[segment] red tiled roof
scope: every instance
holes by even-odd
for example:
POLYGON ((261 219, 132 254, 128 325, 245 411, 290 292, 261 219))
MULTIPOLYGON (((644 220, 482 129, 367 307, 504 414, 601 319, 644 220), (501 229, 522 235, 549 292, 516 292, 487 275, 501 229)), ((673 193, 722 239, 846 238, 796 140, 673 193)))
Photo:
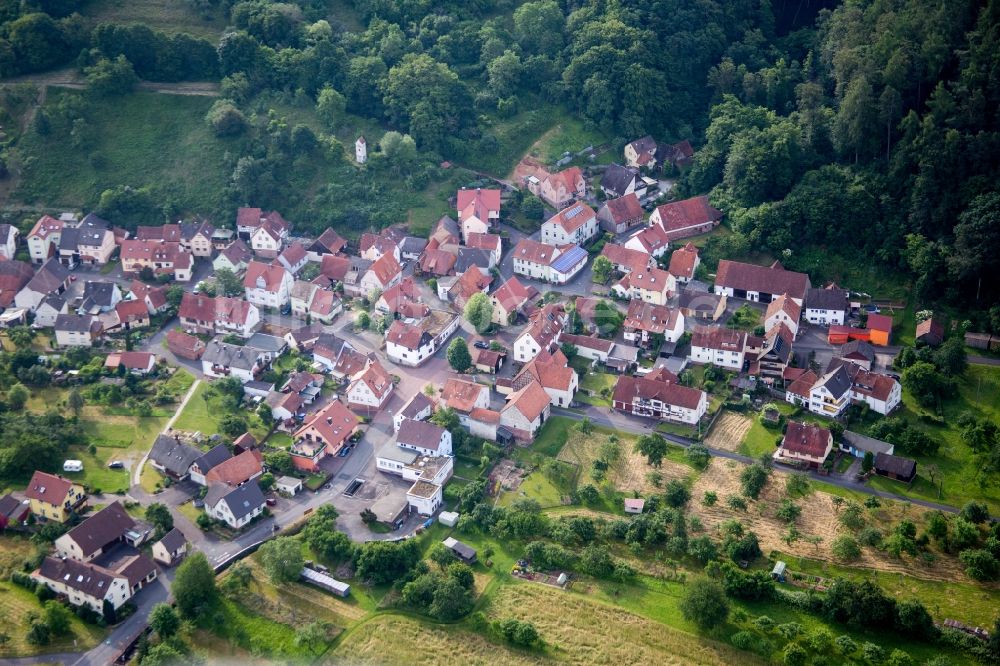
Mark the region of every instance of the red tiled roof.
POLYGON ((801 314, 801 307, 787 293, 780 296, 769 304, 765 316, 765 320, 776 314, 780 311, 784 311, 785 313, 792 321, 797 322, 801 314))
POLYGON ((575 371, 569 367, 565 356, 558 349, 553 355, 544 350, 531 361, 526 364, 514 379, 513 387, 519 388, 526 379, 530 378, 534 381, 540 382, 543 387, 567 392, 571 388, 575 371))
POLYGON ((391 252, 387 252, 372 264, 369 270, 373 272, 379 283, 384 287, 389 285, 393 279, 401 273, 402 269, 395 257, 391 252))
POLYGON ((347 245, 347 241, 342 237, 332 228, 328 228, 317 238, 316 242, 326 248, 331 253, 335 254, 341 251, 347 245))
POLYGON ((866 329, 892 333, 893 319, 887 315, 877 314, 868 314, 866 329))
POLYGON ((572 192, 576 191, 576 183, 583 178, 582 170, 578 167, 574 166, 554 174, 549 174, 547 178, 552 186, 557 189, 560 182, 568 192, 572 192))
POLYGON ((169 349, 175 353, 178 353, 186 358, 196 359, 205 350, 205 343, 198 338, 188 334, 178 329, 168 331, 166 337, 169 349))
POLYGON ((24 493, 27 499, 40 501, 55 506, 61 506, 64 502, 73 482, 62 477, 40 471, 35 471, 24 493))
POLYGON ((206 475, 206 481, 211 482, 218 482, 225 483, 231 486, 236 486, 246 482, 262 472, 262 455, 258 449, 251 449, 243 452, 224 461, 210 470, 206 475))
POLYGON ((328 254, 322 256, 320 273, 331 280, 343 281, 349 271, 351 266, 350 257, 328 254))
POLYGON ((306 248, 300 242, 294 242, 284 249, 280 256, 282 258, 286 261, 289 266, 294 266, 304 260, 307 254, 306 248))
POLYGON ((488 233, 473 232, 468 235, 466 243, 467 247, 487 250, 490 251, 497 251, 501 248, 502 239, 499 235, 488 233))
POLYGON ((633 249, 612 243, 604 244, 600 256, 604 256, 616 266, 623 266, 627 267, 629 271, 640 271, 649 267, 651 256, 643 251, 633 249))
POLYGON ((940 340, 944 338, 944 326, 936 319, 932 317, 919 322, 916 327, 916 337, 919 338, 929 335, 940 340))
POLYGON ((541 349, 546 349, 553 340, 562 333, 563 325, 564 308, 559 304, 546 304, 543 308, 533 313, 529 318, 530 324, 521 335, 530 335, 536 342, 541 349))
POLYGON ((375 396, 380 398, 393 390, 393 385, 392 378, 378 360, 374 360, 368 364, 367 368, 353 376, 352 384, 358 382, 364 382, 375 396))
POLYGON ((307 430, 314 429, 328 446, 335 447, 348 439, 358 425, 358 417, 354 414, 339 400, 334 400, 308 420, 295 434, 296 440, 304 436, 307 430))
POLYGON ((781 446, 785 451, 815 458, 823 457, 826 453, 829 445, 831 434, 830 430, 813 424, 807 424, 789 420, 781 446))
POLYGON ((123 366, 129 370, 133 370, 138 369, 145 370, 150 367, 150 360, 155 364, 155 355, 147 352, 128 351, 110 353, 106 360, 105 367, 112 367, 123 366))
POLYGON ((615 199, 607 200, 605 203, 613 221, 616 224, 624 221, 643 217, 644 212, 635 193, 630 193, 626 195, 615 199))
POLYGON ((662 334, 668 329, 672 330, 676 327, 679 311, 674 308, 648 303, 634 298, 630 303, 623 325, 626 329, 642 330, 654 334, 662 334))
POLYGON ((64 226, 63 222, 48 215, 44 215, 37 220, 31 231, 28 235, 28 238, 37 237, 44 239, 50 235, 56 233, 61 233, 64 226))
POLYGON ((513 258, 523 260, 529 262, 548 266, 559 253, 559 249, 555 246, 546 244, 527 238, 523 238, 517 245, 512 254, 513 258))
POLYGON ((669 289, 671 275, 666 271, 656 268, 651 268, 640 271, 634 271, 628 274, 630 286, 648 291, 663 293, 669 289))
POLYGON ((237 212, 237 226, 244 227, 254 227, 259 226, 262 214, 262 210, 258 208, 240 207, 237 212))
POLYGON ((587 335, 577 335, 565 333, 560 338, 561 343, 565 343, 573 345, 579 348, 581 347, 600 351, 604 353, 609 353, 614 345, 614 341, 604 338, 600 338, 595 335, 585 336, 587 335))
POLYGON ((509 313, 519 309, 530 297, 528 290, 514 275, 492 293, 492 297, 509 313))
POLYGON ((484 274, 475 266, 464 272, 453 285, 450 292, 452 298, 459 302, 463 303, 477 293, 485 292, 492 282, 493 278, 491 274, 484 274))
POLYGON ((654 254, 658 249, 669 247, 669 240, 667 235, 663 228, 658 225, 654 225, 643 229, 632 236, 628 241, 637 241, 643 249, 650 254, 654 254))
POLYGON ((120 321, 124 322, 139 321, 147 319, 149 315, 147 307, 143 300, 121 300, 116 305, 116 311, 120 321))
POLYGON ((746 344, 747 336, 745 332, 724 328, 720 326, 697 327, 692 335, 691 346, 727 351, 743 351, 746 344))
POLYGON ((589 222, 596 219, 596 215, 593 209, 584 203, 580 202, 575 202, 560 211, 547 220, 546 223, 551 223, 561 227, 566 234, 572 233, 589 222))
POLYGON ((533 381, 508 396, 507 403, 502 410, 517 409, 528 422, 532 422, 538 418, 550 404, 550 398, 541 384, 537 381, 533 381))
POLYGON ((700 196, 692 198, 663 204, 657 208, 661 224, 667 232, 677 231, 687 228, 717 221, 722 218, 722 212, 710 205, 707 196, 700 196))
POLYGON ((260 288, 257 282, 258 277, 262 277, 264 281, 263 290, 273 293, 277 293, 287 272, 284 267, 266 264, 256 261, 251 261, 248 265, 246 273, 243 282, 244 287, 253 289, 260 288))
POLYGON ((668 272, 676 277, 690 279, 694 277, 695 269, 699 254, 698 248, 692 244, 689 243, 682 248, 675 250, 671 255, 668 272))
POLYGON ((499 423, 501 417, 500 413, 489 409, 476 407, 469 414, 469 418, 476 421, 484 423, 499 423))
POLYGON ((497 189, 466 189, 458 190, 456 198, 456 208, 461 222, 474 215, 483 222, 488 221, 490 213, 499 213, 501 206, 501 191, 497 189))
POLYGON ((778 261, 768 267, 727 260, 721 260, 719 264, 715 284, 723 287, 772 294, 789 294, 792 298, 803 300, 809 284, 809 278, 806 274, 785 270, 778 261))
POLYGON ((462 413, 470 413, 473 409, 478 398, 483 390, 490 390, 486 386, 460 379, 448 378, 445 383, 441 395, 442 400, 447 407, 462 413))
POLYGON ((391 325, 386 334, 386 340, 410 350, 418 350, 425 332, 420 326, 409 324, 403 321, 396 319, 391 325))
POLYGON ((419 265, 422 272, 429 273, 440 276, 448 275, 452 271, 457 260, 457 255, 442 249, 426 249, 420 258, 419 265))
POLYGON ((817 375, 810 370, 805 370, 788 386, 786 390, 791 393, 806 399, 810 397, 811 388, 815 385, 818 379, 817 375))
POLYGON ((632 404, 635 398, 650 400, 656 399, 666 404, 691 409, 697 409, 704 393, 700 390, 680 385, 671 380, 649 377, 637 377, 622 375, 617 380, 612 399, 616 403, 632 404))

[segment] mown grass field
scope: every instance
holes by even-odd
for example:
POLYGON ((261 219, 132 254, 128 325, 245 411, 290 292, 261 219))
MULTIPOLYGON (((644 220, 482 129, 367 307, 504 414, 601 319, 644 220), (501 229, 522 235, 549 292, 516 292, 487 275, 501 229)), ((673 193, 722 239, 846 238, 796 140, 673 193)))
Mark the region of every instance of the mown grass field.
MULTIPOLYGON (((104 637, 107 631, 92 625, 86 625, 74 615, 72 619, 71 628, 67 635, 52 637, 50 644, 43 646, 36 646, 27 642, 25 624, 30 613, 42 613, 42 608, 36 596, 27 590, 4 580, 0 585, 0 615, 3 619, 3 633, 9 637, 9 641, 0 645, 0 657, 17 656, 19 657, 88 649, 99 643, 104 637)), ((38 663, 45 663, 44 657, 38 663)))
POLYGON ((192 9, 191 3, 187 0, 91 0, 82 6, 81 13, 85 18, 97 23, 106 22, 123 24, 142 23, 154 29, 170 33, 181 32, 215 41, 220 36, 226 24, 223 14, 217 6, 212 6, 206 14, 199 16, 192 9))
MULTIPOLYGON (((220 420, 228 414, 218 406, 219 398, 214 395, 210 382, 205 381, 200 384, 173 425, 176 429, 194 432, 199 432, 206 436, 218 433, 220 420)), ((249 426, 250 431, 258 441, 262 441, 268 433, 268 429, 258 415, 244 410, 238 414, 245 418, 249 426)))

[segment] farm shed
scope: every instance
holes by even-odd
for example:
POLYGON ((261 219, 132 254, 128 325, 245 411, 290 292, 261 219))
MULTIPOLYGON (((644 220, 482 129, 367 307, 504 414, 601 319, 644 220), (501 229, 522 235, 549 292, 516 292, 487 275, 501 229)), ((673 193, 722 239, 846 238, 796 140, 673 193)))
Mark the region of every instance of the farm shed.
POLYGON ((624 511, 628 514, 642 514, 644 507, 644 499, 638 498, 626 498, 624 501, 624 511))
POLYGON ((438 519, 441 524, 449 527, 453 527, 456 525, 459 518, 459 513, 447 511, 442 511, 439 515, 438 519))
POLYGON ((459 559, 469 564, 476 562, 477 558, 477 554, 475 549, 462 542, 457 540, 452 537, 449 537, 441 543, 447 548, 459 559))
POLYGON ((300 576, 304 581, 326 590, 340 597, 347 597, 350 593, 350 585, 346 583, 339 581, 326 574, 304 566, 300 576))
POLYGON ((910 483, 916 475, 916 462, 910 459, 883 453, 877 453, 875 457, 875 470, 877 474, 906 483, 910 483))
POLYGON ((771 573, 771 577, 775 580, 781 582, 785 582, 786 567, 786 563, 783 561, 777 561, 771 573))

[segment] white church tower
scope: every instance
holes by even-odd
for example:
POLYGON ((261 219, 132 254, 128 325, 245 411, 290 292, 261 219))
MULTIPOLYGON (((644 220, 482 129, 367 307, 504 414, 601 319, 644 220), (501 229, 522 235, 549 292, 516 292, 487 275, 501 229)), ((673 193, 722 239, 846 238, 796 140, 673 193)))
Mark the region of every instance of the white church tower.
POLYGON ((366 163, 367 159, 367 146, 365 137, 362 135, 356 140, 355 145, 356 161, 360 164, 366 163))

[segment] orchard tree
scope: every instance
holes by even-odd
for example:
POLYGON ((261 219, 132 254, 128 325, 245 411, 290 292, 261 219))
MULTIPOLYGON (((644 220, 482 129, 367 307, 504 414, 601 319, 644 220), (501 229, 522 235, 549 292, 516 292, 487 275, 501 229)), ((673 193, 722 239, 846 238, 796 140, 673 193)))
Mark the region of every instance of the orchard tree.
POLYGON ((173 518, 167 506, 161 503, 152 503, 145 509, 145 517, 155 528, 157 534, 161 537, 172 529, 174 525, 173 518))
POLYGON ((242 295, 244 292, 242 281, 231 269, 225 268, 219 268, 214 274, 217 287, 217 293, 224 296, 231 297, 242 295))
POLYGON ((489 328, 492 322, 493 310, 493 306, 490 297, 481 292, 477 292, 469 298, 464 308, 463 314, 467 321, 481 334, 489 328))
POLYGON ((698 578, 688 584, 686 593, 680 604, 680 608, 684 618, 694 623, 702 630, 706 630, 725 622, 729 614, 729 606, 722 586, 716 581, 706 578, 698 578))
POLYGON ((7 401, 11 409, 17 411, 22 409, 30 397, 30 394, 27 388, 21 383, 16 383, 7 390, 7 401))
POLYGON ((662 463, 663 458, 667 452, 667 442, 663 437, 657 434, 645 434, 636 443, 636 451, 647 457, 648 464, 655 467, 660 467, 662 463))
POLYGON ((281 537, 267 542, 258 551, 264 569, 272 580, 277 583, 296 581, 303 570, 304 562, 301 552, 301 545, 297 539, 290 537, 281 537))

